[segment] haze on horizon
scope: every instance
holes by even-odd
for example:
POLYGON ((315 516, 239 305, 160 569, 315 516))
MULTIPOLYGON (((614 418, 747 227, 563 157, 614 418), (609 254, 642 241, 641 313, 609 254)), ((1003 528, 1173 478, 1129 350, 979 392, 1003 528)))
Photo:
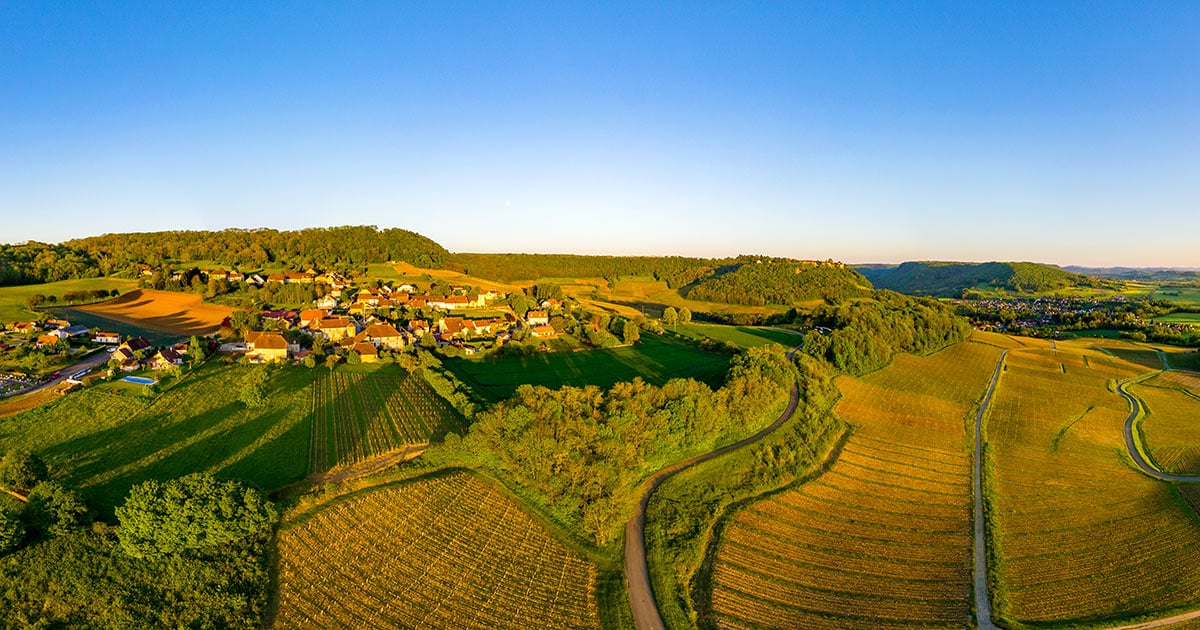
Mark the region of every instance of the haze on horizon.
POLYGON ((1200 202, 1200 5, 1193 3, 764 3, 484 4, 461 6, 363 2, 283 8, 270 3, 8 3, 0 5, 0 242, 63 240, 108 232, 366 224, 415 230, 456 251, 724 255, 747 253, 864 262, 916 260, 1029 260, 1067 265, 1200 267, 1194 234, 1200 202))

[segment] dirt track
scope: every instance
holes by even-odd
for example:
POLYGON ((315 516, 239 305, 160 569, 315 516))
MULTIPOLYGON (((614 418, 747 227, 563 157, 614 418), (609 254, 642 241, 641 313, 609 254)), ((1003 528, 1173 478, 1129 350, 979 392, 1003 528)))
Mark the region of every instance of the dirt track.
MULTIPOLYGON (((625 530, 625 542, 624 563, 629 596, 635 625, 638 630, 658 630, 665 627, 658 611, 651 584, 645 552, 644 525, 648 503, 655 490, 670 477, 694 465, 711 460, 759 441, 777 429, 792 417, 798 405, 799 399, 799 386, 793 383, 788 406, 774 422, 754 435, 711 452, 693 457, 670 465, 656 472, 643 482, 637 511, 627 524, 625 530)), ((789 361, 798 347, 787 353, 789 361)))

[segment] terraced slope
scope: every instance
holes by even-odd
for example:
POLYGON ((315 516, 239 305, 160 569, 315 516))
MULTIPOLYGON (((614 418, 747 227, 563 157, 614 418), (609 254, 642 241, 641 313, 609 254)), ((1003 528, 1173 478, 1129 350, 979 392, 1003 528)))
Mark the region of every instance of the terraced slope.
POLYGON ((539 627, 568 628, 598 628, 600 624, 595 596, 596 568, 557 541, 543 527, 487 482, 466 472, 366 492, 326 508, 306 520, 284 526, 278 537, 279 571, 279 606, 274 628, 452 628, 523 629, 539 627))
POLYGON ((1144 368, 1092 349, 1084 342, 1058 343, 1056 349, 1023 349, 1011 351, 986 423, 991 512, 990 530, 993 534, 994 574, 1000 586, 993 594, 997 619, 1010 624, 1061 623, 1110 625, 1132 617, 1200 605, 1200 524, 1168 484, 1142 475, 1127 462, 1122 431, 1128 408, 1112 389, 1112 382, 1145 372, 1144 368))
POLYGON ((908 627, 963 627, 971 623, 971 463, 966 419, 988 385, 1001 349, 967 341, 927 358, 898 356, 890 367, 860 379, 841 377, 837 384, 845 396, 834 410, 855 429, 832 467, 816 480, 749 505, 735 516, 721 539, 714 570, 711 605, 720 627, 828 627, 851 628, 908 627))

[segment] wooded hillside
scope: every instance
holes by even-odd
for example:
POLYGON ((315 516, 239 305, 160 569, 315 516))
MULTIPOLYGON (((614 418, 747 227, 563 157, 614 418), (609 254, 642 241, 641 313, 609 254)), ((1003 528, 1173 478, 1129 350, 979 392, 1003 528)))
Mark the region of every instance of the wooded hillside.
POLYGON ((788 305, 816 299, 829 299, 866 296, 872 291, 871 283, 855 270, 837 263, 824 263, 785 261, 747 263, 728 273, 702 280, 688 292, 688 298, 707 301, 759 306, 770 304, 788 305))
POLYGON ((1091 286, 1095 280, 1047 264, 1024 262, 959 263, 955 262, 906 262, 894 268, 864 268, 859 271, 877 287, 909 294, 942 297, 960 297, 965 289, 982 286, 1001 288, 1020 293, 1040 292, 1073 286, 1091 286))

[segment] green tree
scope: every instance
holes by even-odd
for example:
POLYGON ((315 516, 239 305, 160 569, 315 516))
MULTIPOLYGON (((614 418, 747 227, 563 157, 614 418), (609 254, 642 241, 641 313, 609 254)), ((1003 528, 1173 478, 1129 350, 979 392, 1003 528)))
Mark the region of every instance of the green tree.
POLYGON ((197 336, 192 336, 189 343, 188 354, 194 364, 198 364, 204 361, 207 356, 207 344, 197 336))
POLYGON ((0 553, 4 553, 14 549, 21 544, 24 538, 25 530, 22 521, 15 515, 5 510, 0 510, 0 553))
POLYGON ((240 401, 250 408, 260 408, 266 405, 267 400, 266 395, 266 385, 267 375, 264 368, 259 367, 251 370, 241 380, 238 397, 240 401))
POLYGON ((23 493, 27 493, 40 482, 46 480, 49 475, 47 466, 41 458, 34 454, 22 451, 17 451, 6 454, 0 464, 0 485, 9 490, 23 493))
POLYGON ((26 298, 26 305, 31 309, 35 309, 42 305, 46 302, 46 296, 42 294, 32 294, 26 298))
POLYGON ((325 363, 326 367, 332 372, 335 368, 339 362, 339 357, 335 354, 331 353, 326 356, 325 363))
POLYGON ((163 483, 155 480, 146 481, 134 487, 123 505, 115 510, 119 521, 118 538, 122 549, 130 556, 142 558, 204 551, 265 535, 269 532, 278 515, 274 505, 256 490, 234 481, 221 481, 209 474, 197 473, 163 483))
POLYGON ((238 333, 242 333, 247 330, 256 330, 261 328, 262 324, 262 320, 261 315, 255 312, 238 310, 232 313, 230 317, 230 324, 233 330, 238 333))
POLYGON ((623 339, 626 344, 632 344, 638 342, 640 338, 640 330, 638 325, 634 322, 630 320, 626 320, 623 326, 622 335, 623 339))
POLYGON ((677 323, 679 318, 678 313, 675 308, 669 306, 664 309, 661 319, 663 323, 669 325, 673 325, 677 323))
POLYGON ((692 313, 688 308, 684 307, 679 310, 678 315, 678 322, 682 324, 689 324, 692 320, 692 313))
POLYGON ((29 501, 23 513, 23 518, 29 530, 49 533, 53 535, 62 535, 87 524, 90 517, 90 511, 85 501, 79 492, 64 487, 56 482, 48 481, 37 484, 29 494, 29 501))
POLYGON ((315 358, 311 355, 304 357, 303 364, 305 367, 310 369, 315 368, 316 364, 315 358))

